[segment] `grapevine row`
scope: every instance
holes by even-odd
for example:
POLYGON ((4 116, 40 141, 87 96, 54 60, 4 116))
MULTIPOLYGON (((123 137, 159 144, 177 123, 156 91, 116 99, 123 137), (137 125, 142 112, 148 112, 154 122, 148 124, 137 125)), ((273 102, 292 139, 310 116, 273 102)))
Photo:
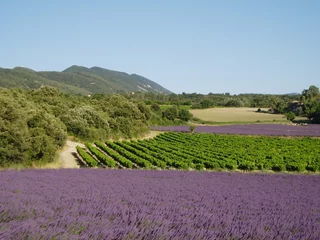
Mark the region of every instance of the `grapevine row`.
POLYGON ((98 162, 89 154, 79 146, 76 146, 76 149, 81 158, 91 167, 96 167, 98 164, 98 162))

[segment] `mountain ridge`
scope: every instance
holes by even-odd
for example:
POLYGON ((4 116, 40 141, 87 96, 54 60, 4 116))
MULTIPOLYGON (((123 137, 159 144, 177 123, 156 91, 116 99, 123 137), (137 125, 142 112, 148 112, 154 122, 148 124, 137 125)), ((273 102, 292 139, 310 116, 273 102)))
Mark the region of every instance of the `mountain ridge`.
POLYGON ((35 89, 44 86, 50 86, 58 88, 63 92, 76 94, 87 95, 98 93, 107 94, 113 93, 136 92, 148 92, 168 94, 172 92, 157 83, 149 79, 134 73, 134 74, 107 69, 96 66, 89 68, 83 66, 73 65, 60 72, 58 71, 36 71, 28 68, 20 67, 16 67, 12 69, 0 68, 0 87, 9 88, 17 87, 29 89, 35 89))

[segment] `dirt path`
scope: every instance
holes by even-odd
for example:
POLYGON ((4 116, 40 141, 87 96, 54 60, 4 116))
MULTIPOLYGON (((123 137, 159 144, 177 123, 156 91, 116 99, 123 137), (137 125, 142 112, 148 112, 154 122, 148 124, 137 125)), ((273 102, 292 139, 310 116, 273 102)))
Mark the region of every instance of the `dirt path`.
POLYGON ((60 154, 61 168, 79 168, 79 166, 76 161, 76 159, 73 154, 77 152, 76 150, 76 146, 80 145, 79 146, 83 147, 85 146, 81 143, 76 142, 69 140, 67 140, 67 142, 64 148, 60 154))
MULTIPOLYGON (((136 138, 132 138, 129 140, 141 140, 153 138, 160 134, 166 132, 164 131, 153 131, 151 130, 150 132, 145 135, 141 137, 136 138)), ((130 139, 120 138, 115 140, 111 139, 109 140, 113 141, 127 141, 130 139)))
POLYGON ((162 133, 165 133, 161 131, 149 131, 151 132, 146 135, 142 137, 138 138, 139 139, 143 140, 144 139, 148 139, 153 138, 162 133))

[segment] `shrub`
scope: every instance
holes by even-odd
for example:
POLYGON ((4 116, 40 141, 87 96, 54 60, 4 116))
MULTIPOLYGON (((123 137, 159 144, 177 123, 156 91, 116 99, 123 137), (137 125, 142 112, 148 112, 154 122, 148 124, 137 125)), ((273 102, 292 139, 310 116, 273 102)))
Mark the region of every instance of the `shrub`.
POLYGON ((159 112, 161 109, 159 105, 155 103, 154 102, 151 106, 151 110, 155 112, 159 112))
POLYGON ((292 121, 295 119, 295 114, 293 112, 290 112, 286 113, 286 116, 287 120, 292 121))
POLYGON ((189 128, 190 131, 193 132, 194 132, 194 131, 196 127, 197 126, 191 125, 189 128))
POLYGON ((235 170, 237 168, 237 164, 236 161, 230 160, 226 162, 226 168, 230 170, 235 170))
POLYGON ((239 169, 244 170, 251 171, 249 170, 254 170, 255 168, 255 164, 253 162, 245 161, 243 162, 241 162, 238 167, 239 169))
POLYGON ((76 149, 79 154, 84 161, 91 167, 94 167, 98 165, 98 162, 89 154, 79 146, 77 146, 76 149))
POLYGON ((201 170, 205 169, 204 168, 204 164, 200 163, 196 163, 198 164, 195 164, 195 169, 200 171, 201 170))
POLYGON ((278 172, 285 171, 286 170, 286 166, 283 164, 279 164, 275 163, 277 164, 273 164, 271 168, 273 171, 278 172))
POLYGON ((105 164, 109 167, 113 168, 116 167, 116 162, 112 159, 103 153, 99 150, 88 143, 86 143, 86 146, 89 151, 98 158, 98 160, 105 164))

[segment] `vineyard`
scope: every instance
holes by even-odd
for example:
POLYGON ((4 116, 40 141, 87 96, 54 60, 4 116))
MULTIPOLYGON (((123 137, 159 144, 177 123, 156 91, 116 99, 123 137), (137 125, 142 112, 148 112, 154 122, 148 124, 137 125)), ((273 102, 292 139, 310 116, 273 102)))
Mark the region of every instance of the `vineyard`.
POLYGON ((187 133, 168 132, 159 135, 153 139, 133 141, 99 142, 92 144, 87 143, 85 150, 78 147, 78 153, 88 167, 122 168, 145 169, 169 169, 192 170, 239 170, 246 171, 259 170, 266 171, 270 170, 278 172, 288 171, 291 172, 301 172, 305 171, 316 172, 320 170, 320 139, 316 139, 307 137, 303 138, 289 138, 258 136, 222 135, 199 133, 192 134, 187 133))

